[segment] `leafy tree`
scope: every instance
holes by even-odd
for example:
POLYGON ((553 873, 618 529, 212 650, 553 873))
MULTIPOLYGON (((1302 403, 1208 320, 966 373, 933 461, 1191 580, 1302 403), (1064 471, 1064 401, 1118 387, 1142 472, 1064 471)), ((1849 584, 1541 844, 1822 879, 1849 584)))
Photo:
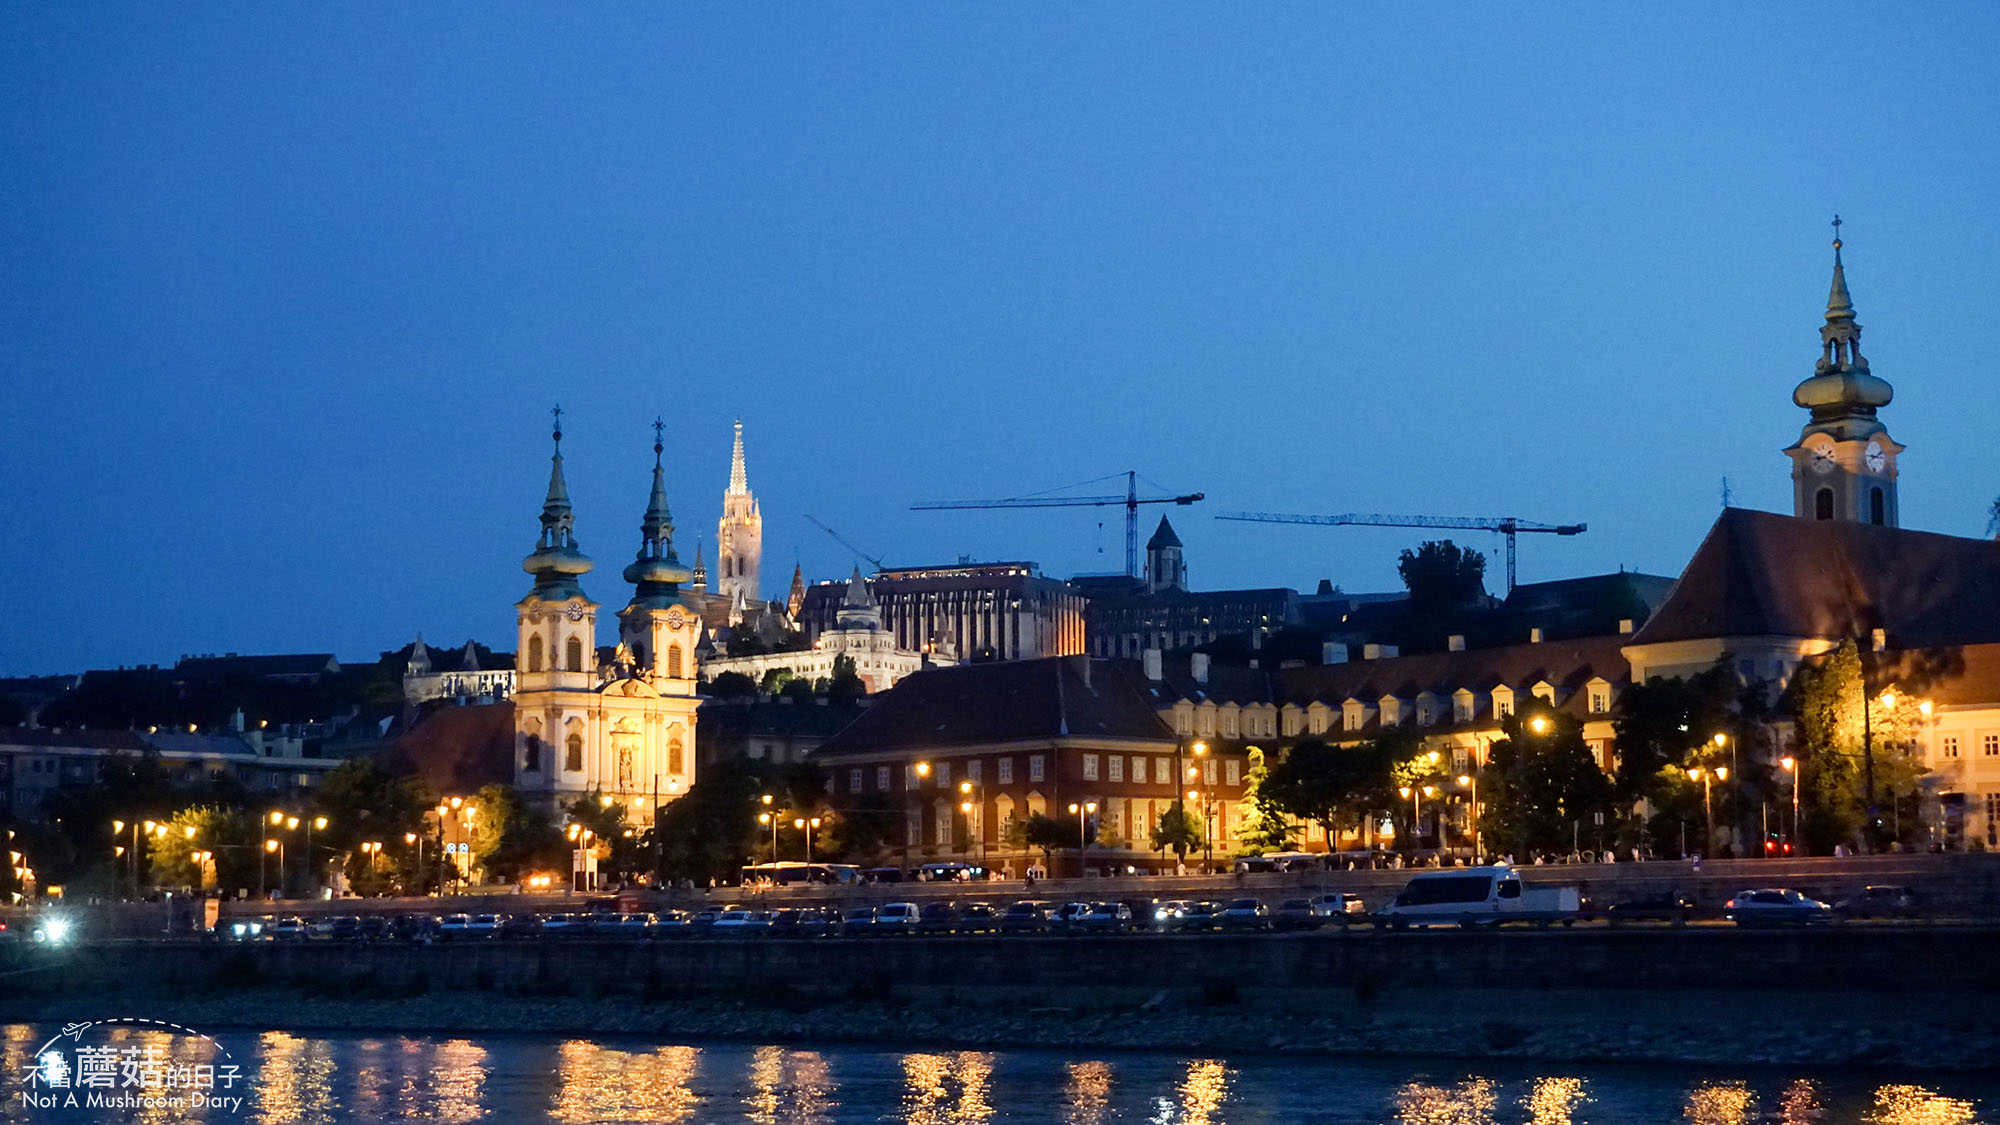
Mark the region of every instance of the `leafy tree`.
POLYGON ((1177 800, 1161 817, 1149 834, 1153 849, 1172 849, 1178 861, 1184 863, 1188 854, 1203 847, 1205 839, 1201 817, 1187 808, 1183 802, 1177 800))
POLYGON ((858 697, 866 694, 866 686, 859 676, 854 658, 843 653, 835 656, 830 677, 823 693, 832 698, 847 699, 858 697))
POLYGON ((1289 818, 1266 787, 1270 772, 1263 750, 1253 747, 1248 750, 1242 802, 1242 826, 1238 836, 1244 854, 1254 855, 1269 851, 1291 851, 1297 846, 1289 818))
MULTIPOLYGON (((364 857, 359 850, 363 842, 378 842, 393 857, 405 850, 404 835, 425 832, 425 813, 435 799, 419 778, 392 774, 370 759, 357 759, 346 762, 327 774, 315 796, 315 806, 328 818, 326 829, 314 832, 311 844, 320 854, 310 859, 315 866, 337 856, 352 880, 379 869, 383 860, 364 857)), ((302 835, 297 846, 305 846, 302 835)))
POLYGON ((1608 820, 1613 810, 1613 786, 1583 739, 1579 721, 1540 704, 1525 706, 1502 722, 1504 737, 1491 744, 1487 769, 1482 779, 1482 832, 1495 847, 1508 847, 1520 856, 1571 850, 1577 826, 1603 813, 1608 820))
POLYGON ((887 857, 899 843, 904 810, 891 793, 870 791, 853 795, 843 807, 840 816, 826 823, 815 839, 815 854, 824 856, 830 860, 874 865, 887 857))
POLYGON ((536 871, 569 871, 569 844, 544 811, 526 804, 512 788, 495 784, 482 787, 472 800, 476 812, 472 820, 471 838, 473 861, 488 877, 516 881, 536 871))
MULTIPOLYGON (((159 886, 196 888, 205 885, 217 888, 246 888, 258 885, 261 839, 254 816, 239 807, 204 805, 184 808, 165 821, 150 848, 151 881, 159 886), (206 858, 197 863, 196 855, 205 852, 206 858)), ((270 870, 271 885, 278 885, 275 865, 270 870)))
POLYGON ((1864 835, 1870 848, 1881 845, 1890 826, 1879 823, 1884 802, 1915 789, 1923 772, 1921 760, 1912 752, 1920 719, 1914 701, 1904 698, 1894 707, 1866 684, 1861 652, 1851 639, 1818 660, 1800 667, 1791 681, 1791 704, 1797 725, 1802 842, 1811 853, 1825 854, 1841 843, 1852 844, 1864 835), (1868 826, 1868 767, 1872 763, 1878 824, 1868 826))
POLYGON ((757 694, 758 688, 757 681, 746 674, 727 670, 717 675, 709 685, 707 695, 718 698, 745 697, 757 694))
POLYGON ((1413 608, 1423 611, 1474 604, 1486 595, 1483 580, 1486 561, 1483 553, 1458 547, 1451 540, 1423 542, 1415 553, 1404 549, 1398 559, 1398 572, 1410 594, 1413 608))
MULTIPOLYGON (((665 806, 659 813, 659 848, 663 878, 700 883, 734 881, 745 861, 758 853, 760 839, 767 842, 769 829, 758 824, 757 813, 766 810, 798 816, 824 815, 823 773, 809 762, 777 765, 739 758, 706 768, 689 792, 665 806), (760 798, 767 793, 774 798, 768 807, 760 798)), ((780 817, 782 831, 791 831, 786 818, 780 817)))
POLYGON ((1393 730, 1381 738, 1350 747, 1336 747, 1314 738, 1302 739, 1275 765, 1261 787, 1278 810, 1320 826, 1330 842, 1335 841, 1342 826, 1365 823, 1374 810, 1389 807, 1396 761, 1409 747, 1409 735, 1393 730))

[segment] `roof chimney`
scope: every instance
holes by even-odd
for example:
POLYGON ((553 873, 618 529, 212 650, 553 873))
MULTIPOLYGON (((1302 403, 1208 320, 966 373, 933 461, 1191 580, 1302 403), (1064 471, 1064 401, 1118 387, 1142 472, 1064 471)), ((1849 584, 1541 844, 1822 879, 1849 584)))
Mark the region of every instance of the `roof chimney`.
POLYGON ((1466 650, 1466 637, 1462 634, 1453 634, 1448 636, 1447 641, 1447 650, 1453 652, 1461 652, 1466 650))
POLYGON ((1371 643, 1364 645, 1362 657, 1366 660, 1372 660, 1394 658, 1400 654, 1397 646, 1371 643))
POLYGON ((1193 653, 1190 657, 1190 670, 1191 676, 1197 683, 1204 684, 1209 683, 1210 661, 1210 655, 1202 653, 1193 653))
POLYGON ((1163 679, 1162 658, 1162 651, 1157 648, 1149 648, 1142 650, 1142 664, 1145 677, 1149 682, 1157 682, 1163 679))
POLYGON ((1618 633, 1622 635, 1634 633, 1635 623, 1634 619, 1626 618, 1618 621, 1618 633))
POLYGON ((1538 644, 1543 642, 1544 638, 1543 630, 1539 627, 1531 627, 1530 632, 1529 643, 1534 644, 1538 644))
POLYGON ((1324 642, 1322 646, 1321 665, 1345 664, 1348 659, 1348 649, 1346 644, 1339 642, 1324 642))

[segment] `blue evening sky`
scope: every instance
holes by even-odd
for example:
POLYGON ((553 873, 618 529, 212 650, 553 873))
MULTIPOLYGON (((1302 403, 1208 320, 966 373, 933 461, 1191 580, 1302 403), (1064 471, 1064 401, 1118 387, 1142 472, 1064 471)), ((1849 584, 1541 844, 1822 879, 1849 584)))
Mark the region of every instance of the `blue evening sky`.
POLYGON ((1194 585, 1395 588, 1394 556, 1425 533, 1219 523, 1225 510, 1503 515, 1591 525, 1587 536, 1522 538, 1524 582, 1629 568, 1675 575, 1716 515, 1724 476, 1741 506, 1789 510, 1788 445, 1805 419, 1788 395, 1813 368, 1837 210, 1867 354, 1898 395, 1883 417, 1902 443, 1905 526, 1978 536, 1996 492, 1992 296, 2000 287, 2000 5, 374 4, 14 4, 0 8, 0 528, 0 675, 168 661, 189 652, 326 651, 358 661, 411 638, 508 646, 547 471, 548 407, 561 402, 579 538, 599 565, 584 589, 615 610, 648 491, 652 419, 665 416, 680 554, 712 540, 737 416, 765 521, 765 592, 778 595, 796 560, 814 580, 846 575, 854 557, 803 517, 813 514, 893 565, 1025 557, 1060 577, 1123 565, 1118 509, 911 513, 916 500, 1013 496, 1136 469, 1161 490, 1207 492, 1206 505, 1173 511, 1194 585))

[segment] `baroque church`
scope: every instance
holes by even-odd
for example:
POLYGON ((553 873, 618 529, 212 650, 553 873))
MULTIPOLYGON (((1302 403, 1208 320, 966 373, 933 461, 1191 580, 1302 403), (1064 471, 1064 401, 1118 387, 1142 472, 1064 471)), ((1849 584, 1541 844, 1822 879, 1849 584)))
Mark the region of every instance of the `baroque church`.
POLYGON ((664 484, 662 423, 656 422, 655 463, 636 559, 622 571, 634 594, 618 615, 619 642, 607 658, 595 642, 598 605, 583 592, 579 580, 594 566, 578 547, 564 475, 559 411, 549 487, 540 519, 542 534, 522 565, 535 582, 517 605, 518 640, 514 697, 514 785, 526 797, 552 809, 589 795, 609 796, 623 804, 634 823, 648 822, 657 806, 686 792, 695 781, 696 678, 694 652, 702 631, 700 603, 681 588, 694 576, 677 558, 664 484))

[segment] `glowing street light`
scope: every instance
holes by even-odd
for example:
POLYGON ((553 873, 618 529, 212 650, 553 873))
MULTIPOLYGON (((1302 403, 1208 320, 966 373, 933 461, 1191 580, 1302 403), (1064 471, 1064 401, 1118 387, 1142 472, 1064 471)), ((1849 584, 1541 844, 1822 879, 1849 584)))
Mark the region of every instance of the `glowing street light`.
POLYGON ((1068 812, 1078 817, 1079 829, 1079 878, 1083 875, 1086 868, 1087 842, 1086 835, 1086 824, 1088 816, 1095 814, 1099 805, 1094 801, 1080 803, 1069 803, 1068 812))
POLYGON ((807 863, 811 864, 812 844, 812 832, 820 827, 822 823, 822 817, 813 817, 809 818, 795 818, 794 823, 795 828, 803 830, 805 835, 805 858, 807 863))
POLYGON ((1473 849, 1473 859, 1477 860, 1480 850, 1480 842, 1478 818, 1479 813, 1477 796, 1476 777, 1471 773, 1460 775, 1457 779, 1458 784, 1466 788, 1468 792, 1468 815, 1471 825, 1471 834, 1473 849))

